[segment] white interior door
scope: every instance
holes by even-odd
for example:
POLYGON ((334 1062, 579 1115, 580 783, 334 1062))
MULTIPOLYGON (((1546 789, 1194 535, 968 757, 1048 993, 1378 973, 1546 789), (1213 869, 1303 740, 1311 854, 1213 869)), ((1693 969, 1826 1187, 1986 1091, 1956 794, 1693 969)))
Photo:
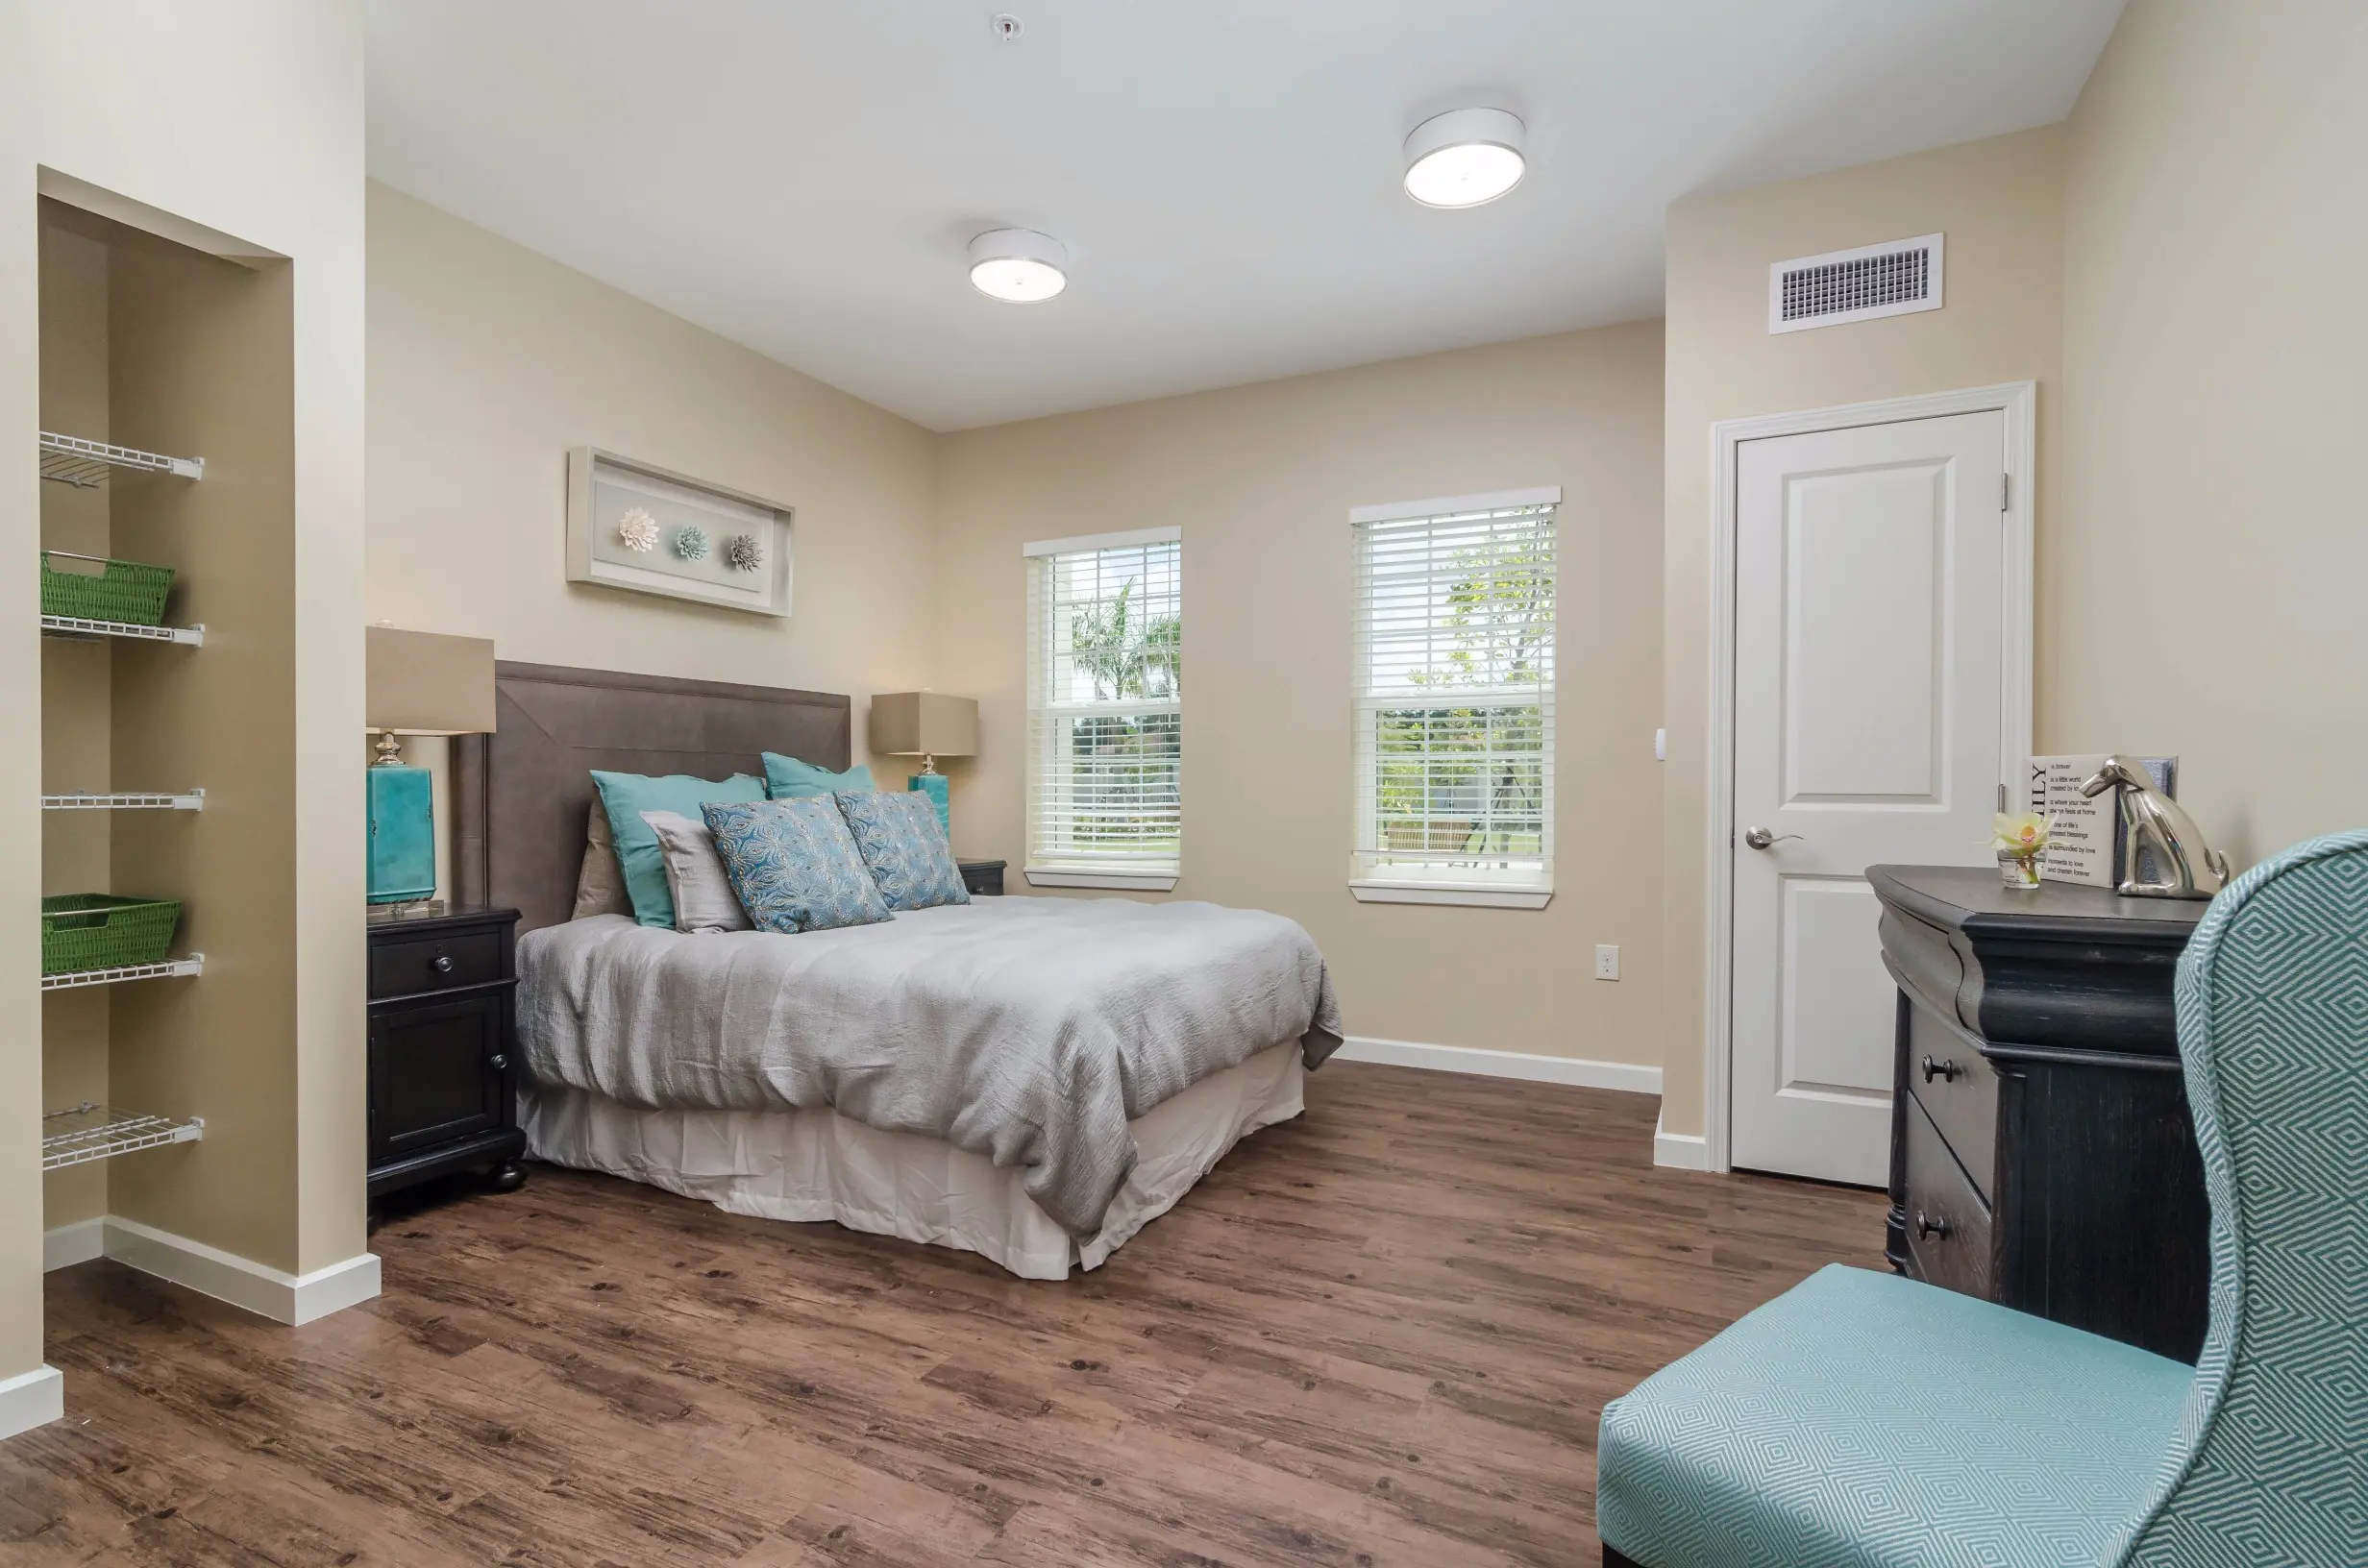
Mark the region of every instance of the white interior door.
POLYGON ((1887 1180, 1895 992, 1880 961, 1877 902, 1862 874, 1870 864, 1985 864, 2005 770, 2001 690, 2005 577, 2005 414, 1989 411, 1741 442, 1738 453, 1733 869, 1731 1162, 1734 1165, 1873 1186, 1887 1180))

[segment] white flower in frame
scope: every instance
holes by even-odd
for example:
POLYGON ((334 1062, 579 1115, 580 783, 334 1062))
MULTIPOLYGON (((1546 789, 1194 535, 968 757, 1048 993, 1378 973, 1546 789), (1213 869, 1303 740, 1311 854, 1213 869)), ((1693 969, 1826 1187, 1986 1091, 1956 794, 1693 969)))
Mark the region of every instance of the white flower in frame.
POLYGON ((656 519, 645 509, 636 507, 625 513, 616 526, 618 538, 625 548, 637 553, 647 553, 655 547, 661 529, 656 519))

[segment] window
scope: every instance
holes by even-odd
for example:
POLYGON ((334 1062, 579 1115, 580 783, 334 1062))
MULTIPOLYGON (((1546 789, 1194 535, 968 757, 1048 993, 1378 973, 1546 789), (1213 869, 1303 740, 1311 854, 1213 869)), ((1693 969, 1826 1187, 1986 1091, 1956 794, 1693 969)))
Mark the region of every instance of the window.
POLYGON ((1161 529, 1027 544, 1029 736, 1027 876, 1032 885, 1163 890, 1172 889, 1178 873, 1180 836, 1180 529, 1161 529))
POLYGON ((1352 511, 1357 576, 1355 756, 1357 835, 1349 880, 1360 900, 1544 906, 1552 890, 1556 521, 1561 492, 1548 489, 1352 511))

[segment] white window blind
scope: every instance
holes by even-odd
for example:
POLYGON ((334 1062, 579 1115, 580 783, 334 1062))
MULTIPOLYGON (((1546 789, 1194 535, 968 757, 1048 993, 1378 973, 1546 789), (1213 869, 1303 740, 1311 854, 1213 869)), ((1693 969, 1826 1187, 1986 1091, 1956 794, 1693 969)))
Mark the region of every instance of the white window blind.
POLYGON ((1552 890, 1557 491, 1536 491, 1353 513, 1357 576, 1355 679, 1357 836, 1351 870, 1352 885, 1447 894, 1456 889, 1542 895, 1552 890))
POLYGON ((1155 888, 1172 886, 1179 866, 1181 761, 1180 660, 1181 636, 1180 533, 1172 528, 1028 545, 1029 740, 1027 875, 1036 883, 1155 888))

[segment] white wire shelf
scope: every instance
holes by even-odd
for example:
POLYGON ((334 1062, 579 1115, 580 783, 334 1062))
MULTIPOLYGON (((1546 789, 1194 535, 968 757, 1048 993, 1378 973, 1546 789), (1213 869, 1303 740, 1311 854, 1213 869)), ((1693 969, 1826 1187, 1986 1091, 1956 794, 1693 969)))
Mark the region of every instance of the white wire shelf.
POLYGON ((42 634, 71 639, 84 640, 107 637, 177 644, 195 647, 203 645, 205 628, 202 625, 186 627, 160 626, 45 615, 39 617, 42 634))
POLYGON ((203 809, 205 791, 199 788, 184 792, 123 792, 104 793, 77 792, 44 795, 41 798, 43 809, 51 811, 131 810, 171 810, 199 811, 203 809))
POLYGON ((131 965, 42 974, 39 989, 46 992, 151 979, 196 976, 202 973, 204 954, 192 953, 185 957, 153 964, 131 965))
POLYGON ((121 468, 195 479, 203 478, 204 459, 170 456, 42 430, 39 434, 39 473, 43 478, 86 488, 105 484, 112 469, 121 468))
POLYGON ((204 1121, 198 1116, 178 1122, 166 1117, 124 1112, 87 1101, 75 1107, 43 1115, 42 1162, 44 1171, 88 1163, 149 1148, 202 1139, 204 1121))

